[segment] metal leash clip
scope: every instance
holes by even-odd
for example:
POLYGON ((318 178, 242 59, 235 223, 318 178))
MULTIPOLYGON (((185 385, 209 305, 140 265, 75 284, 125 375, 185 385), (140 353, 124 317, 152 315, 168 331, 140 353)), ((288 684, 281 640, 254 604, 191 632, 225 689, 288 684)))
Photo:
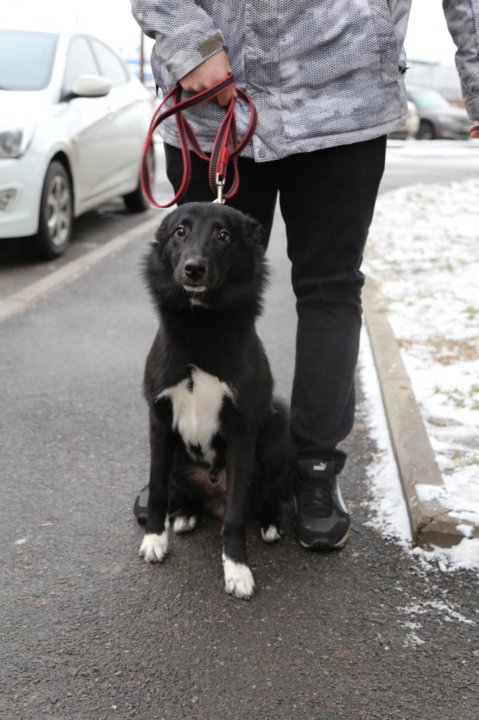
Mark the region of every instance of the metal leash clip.
POLYGON ((213 201, 213 203, 225 204, 225 200, 223 196, 223 193, 225 182, 224 178, 217 173, 215 182, 217 191, 217 197, 213 201))

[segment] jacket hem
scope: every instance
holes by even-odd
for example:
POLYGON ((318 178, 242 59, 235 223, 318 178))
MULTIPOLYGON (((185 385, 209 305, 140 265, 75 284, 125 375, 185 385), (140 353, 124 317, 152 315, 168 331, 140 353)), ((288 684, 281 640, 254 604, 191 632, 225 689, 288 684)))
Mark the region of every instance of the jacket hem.
MULTIPOLYGON (((344 132, 305 140, 289 141, 287 146, 276 148, 274 152, 269 148, 262 147, 265 156, 260 157, 255 153, 251 144, 247 146, 241 154, 242 157, 248 157, 253 159, 258 163, 275 161, 293 155, 345 145, 368 141, 387 134, 404 126, 407 118, 407 112, 399 117, 384 123, 364 129, 344 132)), ((176 133, 166 128, 160 128, 159 132, 164 142, 178 148, 180 145, 176 133)), ((206 153, 211 152, 212 144, 211 138, 198 137, 200 145, 206 153)))

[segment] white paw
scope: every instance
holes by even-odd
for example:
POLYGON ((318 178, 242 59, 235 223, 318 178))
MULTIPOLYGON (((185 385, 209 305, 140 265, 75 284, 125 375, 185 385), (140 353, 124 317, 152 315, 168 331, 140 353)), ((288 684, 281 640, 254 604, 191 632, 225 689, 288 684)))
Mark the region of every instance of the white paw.
POLYGON ((166 529, 163 533, 159 534, 150 533, 145 535, 142 542, 139 553, 141 557, 144 557, 145 561, 152 563, 158 562, 162 562, 168 550, 168 534, 166 529))
POLYGON ((225 582, 225 591, 230 594, 242 599, 248 599, 254 594, 254 579, 251 571, 249 567, 242 563, 238 563, 230 559, 223 555, 223 562, 225 582))
POLYGON ((262 527, 261 530, 261 534, 262 538, 265 543, 273 543, 281 539, 281 535, 278 529, 275 525, 269 525, 265 531, 262 527))
POLYGON ((196 528, 197 522, 197 517, 193 515, 188 517, 183 515, 180 515, 174 518, 173 526, 173 530, 176 534, 180 534, 185 533, 191 531, 196 528))

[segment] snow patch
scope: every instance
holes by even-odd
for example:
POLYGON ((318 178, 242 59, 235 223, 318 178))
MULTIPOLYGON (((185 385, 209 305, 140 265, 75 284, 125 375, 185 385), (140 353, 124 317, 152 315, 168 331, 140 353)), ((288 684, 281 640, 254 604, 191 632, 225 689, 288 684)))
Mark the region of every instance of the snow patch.
POLYGON ((455 605, 448 605, 447 603, 440 601, 423 601, 423 602, 406 606, 402 608, 398 608, 403 614, 415 616, 426 614, 433 610, 440 614, 444 620, 450 622, 455 621, 471 625, 475 625, 476 623, 455 610, 455 605))
POLYGON ((479 538, 475 538, 465 537, 460 543, 451 548, 442 548, 434 546, 429 550, 425 550, 421 548, 415 548, 412 552, 421 562, 425 570, 431 569, 437 566, 443 573, 449 573, 458 570, 473 570, 477 571, 479 568, 479 538))
MULTIPOLYGON (((427 568, 436 563, 445 572, 460 568, 479 569, 479 539, 473 537, 473 526, 479 527, 479 337, 479 295, 476 290, 479 273, 479 206, 471 199, 479 197, 479 179, 424 186, 410 186, 379 197, 365 257, 366 272, 378 282, 387 307, 390 322, 398 342, 446 489, 424 484, 417 486, 422 500, 437 500, 458 522, 457 527, 465 536, 459 545, 449 550, 434 548, 430 551, 413 550, 427 568)), ((406 545, 410 541, 405 524, 405 509, 392 453, 390 449, 379 390, 372 380, 370 352, 363 343, 360 359, 361 373, 373 435, 378 447, 377 455, 369 474, 374 497, 374 516, 370 524, 386 536, 395 537, 406 545)))
POLYGON ((365 502, 372 516, 366 524, 380 532, 383 536, 395 539, 405 547, 409 547, 412 540, 407 510, 402 491, 396 464, 390 442, 388 429, 368 334, 364 331, 361 336, 359 363, 359 370, 362 388, 365 398, 365 411, 370 432, 376 446, 376 455, 367 470, 369 482, 373 495, 373 500, 365 502))
POLYGON ((403 607, 398 607, 398 612, 408 617, 407 621, 401 618, 397 620, 398 624, 407 631, 406 635, 403 641, 403 646, 415 648, 425 644, 425 641, 420 637, 416 631, 422 627, 422 623, 418 621, 418 616, 434 613, 439 616, 440 621, 449 622, 457 622, 475 626, 475 622, 467 618, 455 609, 457 605, 450 605, 441 601, 424 601, 419 603, 413 604, 403 607))

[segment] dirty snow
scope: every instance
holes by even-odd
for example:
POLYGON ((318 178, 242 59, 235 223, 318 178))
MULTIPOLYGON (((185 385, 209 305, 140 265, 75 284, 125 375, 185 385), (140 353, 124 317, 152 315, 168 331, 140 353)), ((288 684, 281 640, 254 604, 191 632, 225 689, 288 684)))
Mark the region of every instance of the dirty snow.
POLYGON ((441 615, 443 620, 447 622, 457 621, 466 624, 475 625, 475 621, 466 617, 455 609, 457 606, 453 604, 449 604, 442 601, 421 601, 421 602, 400 608, 402 612, 409 616, 423 615, 428 613, 434 611, 441 615))
MULTIPOLYGON (((457 519, 457 526, 466 538, 452 550, 413 551, 424 561, 438 564, 443 571, 458 567, 479 568, 479 540, 471 537, 471 525, 479 525, 479 183, 478 179, 432 185, 415 185, 391 192, 379 198, 366 252, 365 271, 378 283, 387 307, 390 322, 399 344, 444 482, 446 490, 438 494, 438 489, 423 485, 418 488, 423 498, 434 497, 457 519)), ((394 461, 387 448, 387 432, 384 420, 384 428, 375 427, 379 456, 375 467, 370 471, 375 500, 380 496, 379 509, 372 523, 388 535, 398 537, 406 546, 409 541, 404 504, 400 495, 394 461)), ((366 342, 362 344, 361 362, 368 401, 377 408, 381 403, 378 390, 373 389, 369 370, 372 362, 366 342)))
POLYGON ((398 617, 396 621, 406 632, 403 642, 403 647, 417 647, 426 643, 420 636, 419 633, 422 627, 421 616, 428 615, 433 615, 436 622, 440 625, 445 622, 457 622, 474 626, 477 622, 466 617, 456 609, 459 605, 452 603, 447 603, 443 601, 436 601, 420 600, 419 602, 402 607, 398 607, 398 617))

